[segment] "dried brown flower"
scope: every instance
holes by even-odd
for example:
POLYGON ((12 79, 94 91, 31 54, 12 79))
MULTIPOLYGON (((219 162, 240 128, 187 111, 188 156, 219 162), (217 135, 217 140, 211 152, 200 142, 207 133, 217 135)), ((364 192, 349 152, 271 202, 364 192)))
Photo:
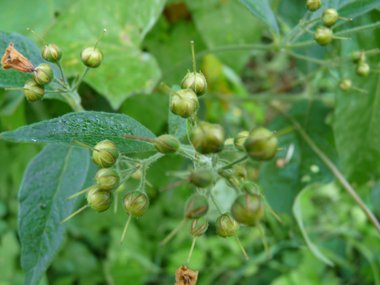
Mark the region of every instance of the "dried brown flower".
POLYGON ((33 72, 35 68, 34 67, 28 59, 26 58, 14 48, 14 44, 10 43, 8 48, 7 48, 5 53, 1 60, 2 68, 2 69, 7 70, 5 69, 13 68, 19 71, 24 73, 29 72, 33 72))
POLYGON ((181 267, 177 269, 175 274, 176 276, 176 281, 175 285, 196 285, 197 280, 198 276, 198 271, 194 271, 188 268, 187 266, 181 265, 181 267))

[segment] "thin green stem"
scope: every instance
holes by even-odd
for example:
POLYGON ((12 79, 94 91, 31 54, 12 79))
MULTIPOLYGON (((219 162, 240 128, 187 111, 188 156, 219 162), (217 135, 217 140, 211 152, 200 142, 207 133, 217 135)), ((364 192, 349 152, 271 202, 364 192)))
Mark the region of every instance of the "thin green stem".
POLYGON ((342 36, 348 34, 357 33, 365 30, 372 29, 379 27, 380 27, 380 21, 377 22, 372 24, 371 24, 358 27, 341 31, 336 33, 335 36, 342 36))
POLYGON ((90 69, 87 65, 84 70, 84 71, 80 77, 71 89, 73 91, 77 89, 82 81, 89 70, 90 69))
POLYGON ((287 127, 283 129, 279 130, 281 131, 276 131, 275 134, 276 137, 280 137, 288 134, 294 132, 294 130, 295 130, 293 126, 288 126, 290 127, 287 127))
POLYGON ((61 61, 58 61, 54 63, 57 65, 57 66, 60 72, 61 77, 63 81, 64 81, 66 86, 68 85, 67 80, 64 74, 62 66, 60 62, 61 61))
POLYGON ((89 191, 92 186, 90 187, 85 189, 76 193, 76 194, 69 196, 71 197, 66 198, 66 201, 68 201, 80 195, 89 191))
POLYGON ((224 178, 231 186, 235 191, 238 196, 240 194, 240 190, 237 186, 237 185, 233 183, 233 181, 229 178, 224 178))
POLYGON ((66 222, 73 217, 78 214, 85 209, 90 206, 92 205, 90 204, 88 204, 84 206, 79 209, 72 214, 67 217, 67 218, 60 222, 61 225, 66 222))
POLYGON ((165 245, 178 231, 184 224, 187 220, 185 217, 180 224, 165 238, 162 242, 160 242, 159 246, 161 247, 165 245))
POLYGON ((140 137, 138 136, 134 136, 126 134, 124 134, 124 138, 130 139, 137 140, 145 141, 153 143, 154 141, 153 139, 140 137))
POLYGON ((277 219, 280 223, 284 225, 285 224, 283 220, 267 205, 264 203, 263 202, 264 207, 277 219))
POLYGON ((193 250, 195 245, 196 239, 198 237, 194 237, 193 240, 189 254, 186 265, 187 267, 190 261, 193 250))
POLYGON ((210 194, 212 200, 220 215, 222 215, 223 214, 215 198, 213 194, 211 192, 211 196, 210 194))
POLYGON ((321 65, 326 65, 326 62, 324 60, 320 60, 306 56, 295 53, 291 51, 285 51, 285 53, 295 58, 311 62, 321 65))
POLYGON ((65 89, 63 90, 68 90, 66 85, 64 85, 61 81, 56 78, 54 78, 53 81, 54 82, 61 86, 63 88, 65 89))
POLYGON ((247 159, 248 157, 248 155, 244 155, 244 156, 234 161, 230 162, 230 163, 219 168, 218 171, 221 171, 228 168, 232 167, 232 166, 241 162, 247 159))
POLYGON ((122 244, 125 236, 126 232, 131 220, 132 216, 130 213, 126 224, 127 225, 125 225, 123 233, 121 238, 120 245, 122 244))
POLYGON ((314 41, 310 41, 298 43, 286 45, 281 48, 289 49, 293 49, 305 47, 308 47, 316 44, 316 41, 312 40, 314 41))
POLYGON ((234 236, 240 247, 247 261, 248 259, 249 261, 249 258, 245 250, 236 234, 235 232, 234 236))
POLYGON ((265 250, 267 255, 267 258, 270 259, 272 258, 271 253, 269 249, 267 241, 262 227, 260 224, 257 224, 257 226, 259 230, 260 234, 264 247, 265 250))
POLYGON ((327 69, 329 73, 334 79, 338 84, 340 81, 340 80, 337 76, 336 77, 330 69, 327 69))
POLYGON ((349 194, 359 206, 360 206, 367 216, 377 229, 380 233, 380 224, 376 217, 361 199, 354 189, 334 164, 319 148, 309 136, 306 132, 299 124, 291 115, 284 111, 276 105, 272 103, 269 103, 269 106, 277 111, 287 118, 294 126, 297 131, 309 146, 314 152, 330 170, 349 194))

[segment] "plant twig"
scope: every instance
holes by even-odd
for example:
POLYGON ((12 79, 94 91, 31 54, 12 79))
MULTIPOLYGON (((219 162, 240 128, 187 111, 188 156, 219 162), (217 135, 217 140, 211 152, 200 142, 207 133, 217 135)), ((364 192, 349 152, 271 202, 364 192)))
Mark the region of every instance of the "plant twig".
POLYGON ((269 106, 279 112, 291 122, 293 123, 295 129, 301 136, 309 146, 314 152, 323 162, 330 170, 338 180, 344 188, 354 200, 362 209, 380 233, 380 223, 371 211, 362 200, 350 184, 339 170, 329 158, 319 148, 309 136, 306 132, 299 124, 291 115, 284 111, 275 104, 269 102, 269 106))

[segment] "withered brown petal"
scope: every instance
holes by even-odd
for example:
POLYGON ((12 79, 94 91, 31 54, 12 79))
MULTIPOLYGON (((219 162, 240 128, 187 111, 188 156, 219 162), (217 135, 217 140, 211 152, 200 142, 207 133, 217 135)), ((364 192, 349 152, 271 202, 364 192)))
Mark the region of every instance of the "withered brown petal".
POLYGON ((15 49, 13 43, 10 43, 8 48, 6 50, 4 55, 1 60, 2 69, 7 70, 5 69, 13 68, 21 72, 25 73, 29 72, 33 72, 35 69, 31 62, 15 49))
POLYGON ((198 276, 198 271, 194 271, 183 265, 181 265, 181 267, 177 269, 175 275, 176 281, 175 285, 196 285, 197 280, 198 276))

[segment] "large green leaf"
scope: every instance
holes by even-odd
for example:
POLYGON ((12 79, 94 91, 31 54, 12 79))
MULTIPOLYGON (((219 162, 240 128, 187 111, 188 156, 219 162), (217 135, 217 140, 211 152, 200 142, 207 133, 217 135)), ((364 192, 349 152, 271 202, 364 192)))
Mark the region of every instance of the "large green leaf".
POLYGON ((87 112, 80 112, 70 113, 61 117, 28 125, 11 132, 1 133, 0 138, 13 141, 24 142, 49 143, 59 143, 69 145, 78 146, 70 141, 73 138, 88 145, 93 146, 99 142, 106 139, 111 140, 115 143, 120 151, 126 153, 154 150, 153 144, 148 143, 144 141, 134 140, 123 138, 124 134, 148 138, 155 138, 154 134, 138 122, 126 115, 121 114, 98 112, 87 112))
MULTIPOLYGON (((294 146, 294 152, 288 164, 281 168, 276 165, 276 160, 281 157, 285 156, 286 151, 278 151, 276 156, 273 160, 264 163, 261 180, 265 193, 267 199, 275 211, 291 214, 291 209, 296 195, 309 183, 315 182, 328 183, 333 179, 333 175, 330 171, 295 131, 292 133, 279 137, 279 146, 288 148, 292 143, 294 146)), ((290 112, 302 126, 304 126, 308 134, 313 140, 335 164, 338 160, 335 152, 333 134, 331 129, 324 121, 330 110, 319 102, 313 103, 310 109, 307 102, 303 101, 295 104, 290 112)), ((293 126, 286 118, 281 117, 272 121, 268 128, 271 130, 280 130, 293 126)))
POLYGON ((150 54, 142 52, 139 47, 144 37, 156 21, 163 8, 165 0, 153 1, 118 1, 114 0, 105 2, 101 0, 83 0, 73 6, 59 17, 56 23, 47 31, 46 40, 59 44, 63 49, 64 55, 62 63, 67 73, 74 76, 84 68, 79 58, 79 53, 84 46, 95 43, 103 29, 107 28, 107 32, 101 40, 98 47, 104 54, 104 59, 100 67, 95 70, 91 70, 85 78, 88 83, 109 100, 113 108, 117 109, 127 97, 140 93, 150 93, 155 86, 161 74, 156 61, 150 54))
POLYGON ((337 94, 337 98, 335 112, 334 128, 338 152, 341 163, 341 167, 345 174, 352 180, 358 182, 363 182, 376 176, 377 180, 380 176, 380 131, 379 127, 380 121, 380 114, 378 111, 380 107, 380 81, 379 75, 371 74, 365 79, 363 79, 359 86, 369 91, 368 95, 356 92, 358 91, 342 92, 337 94))
POLYGON ((306 186, 296 197, 293 206, 292 210, 295 218, 303 236, 307 245, 313 254, 319 259, 323 262, 331 266, 334 266, 333 262, 331 261, 320 252, 318 248, 309 238, 306 231, 303 221, 301 207, 301 202, 303 194, 309 190, 316 190, 318 186, 318 184, 312 184, 314 185, 306 186))
MULTIPOLYGON (((186 3, 190 10, 194 19, 197 29, 208 48, 211 49, 227 45, 250 44, 256 43, 260 40, 262 29, 258 20, 253 17, 242 4, 237 1, 228 1, 222 5, 219 0, 204 1, 202 0, 187 0, 186 3)), ((247 62, 249 58, 250 51, 237 50, 217 54, 226 64, 233 68, 239 74, 247 62)))
POLYGON ((279 32, 279 28, 274 14, 270 7, 268 0, 240 0, 248 9, 253 15, 261 20, 274 32, 278 34, 279 32))
POLYGON ((26 170, 19 192, 19 199, 20 203, 18 216, 19 220, 19 231, 22 248, 21 257, 21 265, 25 273, 25 279, 24 284, 38 284, 43 274, 63 241, 64 229, 60 222, 71 213, 73 207, 74 201, 65 201, 65 198, 79 191, 85 180, 89 164, 89 151, 85 149, 71 147, 59 145, 49 145, 36 157, 33 159, 26 170))

